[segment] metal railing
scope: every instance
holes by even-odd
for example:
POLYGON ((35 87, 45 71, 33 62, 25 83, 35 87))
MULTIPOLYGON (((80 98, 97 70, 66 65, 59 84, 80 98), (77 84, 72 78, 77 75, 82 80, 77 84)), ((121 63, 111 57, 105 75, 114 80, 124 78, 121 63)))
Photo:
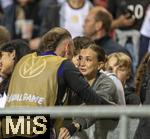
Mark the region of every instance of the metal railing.
POLYGON ((103 118, 112 118, 119 117, 121 121, 120 136, 119 138, 122 139, 126 139, 127 135, 127 127, 128 118, 131 117, 137 118, 138 117, 150 117, 150 106, 62 106, 64 107, 59 106, 55 106, 53 107, 47 107, 21 108, 10 108, 0 109, 0 116, 9 115, 15 115, 13 114, 22 115, 51 115, 49 116, 53 118, 62 117, 68 117, 66 118, 73 117, 84 117, 103 118))

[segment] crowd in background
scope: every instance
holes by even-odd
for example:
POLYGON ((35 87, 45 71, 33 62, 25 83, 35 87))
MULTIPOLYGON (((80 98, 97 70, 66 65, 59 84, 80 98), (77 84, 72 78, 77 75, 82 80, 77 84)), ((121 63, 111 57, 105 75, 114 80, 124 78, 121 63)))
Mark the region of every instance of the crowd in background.
MULTIPOLYGON (((52 87, 51 92, 57 92, 52 86, 58 89, 58 93, 48 100, 48 104, 42 106, 58 105, 62 105, 66 103, 69 105, 80 105, 91 104, 99 104, 97 95, 101 97, 102 104, 109 105, 146 105, 150 104, 149 92, 150 74, 150 0, 61 0, 0 0, 0 77, 1 81, 0 86, 0 108, 13 105, 11 95, 13 96, 13 91, 20 90, 27 92, 27 90, 34 91, 30 87, 35 89, 39 94, 41 90, 44 92, 52 87), (58 84, 54 83, 46 88, 40 90, 34 86, 18 77, 19 73, 24 61, 28 61, 30 66, 29 58, 34 57, 46 56, 51 54, 66 58, 73 62, 71 64, 62 59, 58 61, 54 58, 57 64, 56 68, 50 68, 54 65, 50 63, 48 68, 53 71, 57 71, 58 80, 58 84), (80 94, 86 87, 90 97, 87 97, 80 94), (97 98, 92 97, 90 89, 94 90, 97 98), (82 82, 82 78, 79 74, 83 76, 86 83, 82 82), (28 90, 24 89, 26 83, 28 90), (69 90, 65 89, 69 86, 69 90)), ((76 118, 72 120, 65 120, 63 124, 57 128, 56 132, 59 137, 63 139, 67 139, 71 137, 73 139, 119 139, 120 121, 115 119, 101 119, 101 120, 81 118, 76 118)), ((149 118, 135 119, 130 119, 129 133, 128 137, 131 139, 150 139, 150 134, 149 130, 150 122, 149 118)), ((43 76, 52 76, 51 81, 57 79, 47 72, 43 76)), ((40 59, 38 62, 42 65, 43 64, 40 59)), ((43 85, 39 83, 39 88, 43 85)), ((27 105, 23 103, 22 107, 27 105)), ((46 59, 49 63, 51 60, 46 59)), ((49 98, 49 95, 44 97, 49 98)), ((26 68, 29 68, 27 64, 26 68)))

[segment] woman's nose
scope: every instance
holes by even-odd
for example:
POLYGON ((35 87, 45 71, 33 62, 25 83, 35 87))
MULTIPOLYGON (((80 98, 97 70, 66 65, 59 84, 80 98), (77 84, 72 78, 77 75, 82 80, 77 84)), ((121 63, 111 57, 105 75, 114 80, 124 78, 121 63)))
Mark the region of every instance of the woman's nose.
POLYGON ((79 61, 79 62, 81 66, 85 66, 85 60, 83 59, 79 61))

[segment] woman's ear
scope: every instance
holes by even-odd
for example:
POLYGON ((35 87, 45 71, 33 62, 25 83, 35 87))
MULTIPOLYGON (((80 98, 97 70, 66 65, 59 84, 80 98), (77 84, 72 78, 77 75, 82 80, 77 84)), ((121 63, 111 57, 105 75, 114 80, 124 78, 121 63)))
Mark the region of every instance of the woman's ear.
POLYGON ((100 61, 98 66, 98 70, 104 69, 105 67, 104 68, 105 64, 105 63, 101 61, 100 61))

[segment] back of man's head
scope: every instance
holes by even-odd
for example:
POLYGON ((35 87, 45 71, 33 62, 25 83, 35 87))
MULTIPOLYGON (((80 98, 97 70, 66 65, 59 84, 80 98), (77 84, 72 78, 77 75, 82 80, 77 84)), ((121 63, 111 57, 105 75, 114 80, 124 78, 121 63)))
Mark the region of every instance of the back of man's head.
POLYGON ((0 45, 11 40, 11 36, 10 33, 7 28, 3 27, 5 26, 0 26, 0 45))
POLYGON ((40 51, 44 51, 42 52, 49 51, 55 51, 57 46, 64 40, 68 38, 71 38, 71 35, 66 29, 58 27, 54 27, 56 28, 52 28, 51 30, 44 34, 41 40, 41 42, 40 51))
POLYGON ((94 7, 91 9, 92 10, 90 11, 95 13, 95 21, 97 22, 101 21, 99 22, 102 22, 102 26, 106 33, 110 33, 109 32, 111 28, 112 20, 112 16, 110 12, 108 11, 106 11, 108 10, 103 7, 97 6, 95 7, 94 7))

